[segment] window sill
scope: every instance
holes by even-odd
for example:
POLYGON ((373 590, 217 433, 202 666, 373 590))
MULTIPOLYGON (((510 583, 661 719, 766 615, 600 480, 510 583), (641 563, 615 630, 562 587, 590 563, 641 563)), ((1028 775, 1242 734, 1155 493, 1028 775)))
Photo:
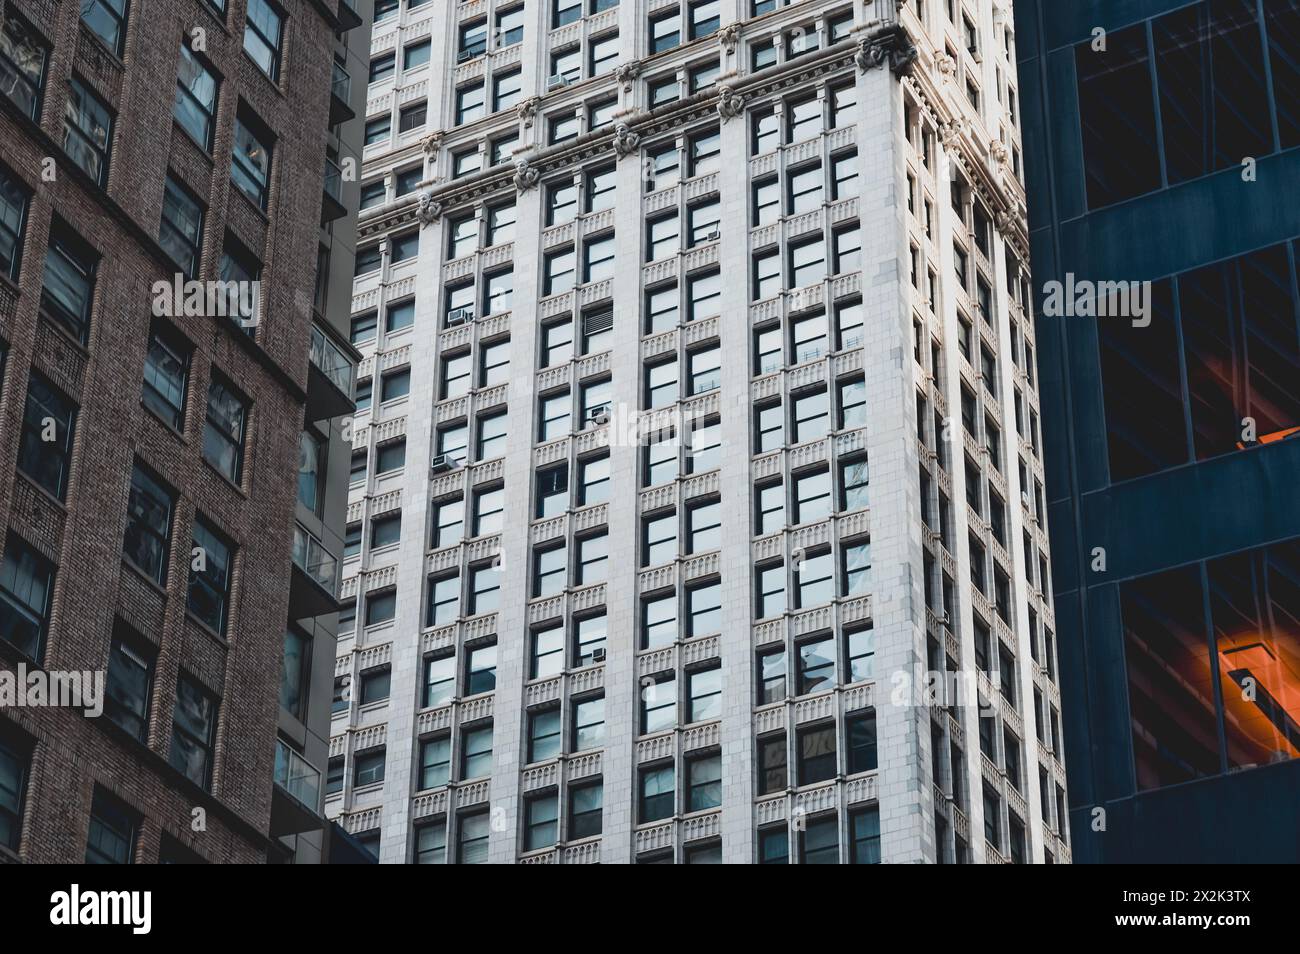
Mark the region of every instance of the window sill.
POLYGON ((129 557, 124 554, 121 559, 121 565, 131 571, 165 600, 168 598, 168 591, 165 584, 161 584, 148 574, 149 573, 136 564, 129 557))
POLYGON ((188 446, 189 442, 182 429, 177 428, 165 420, 145 402, 141 400, 140 405, 150 417, 184 444, 188 446))
POLYGON ((178 122, 173 119, 173 129, 177 131, 197 149, 198 149, 203 158, 211 165, 215 165, 215 160, 211 149, 198 142, 191 133, 187 130, 178 122))
POLYGON ((100 54, 108 58, 115 69, 119 71, 125 71, 125 65, 121 56, 107 46, 104 40, 93 31, 79 21, 79 27, 80 39, 94 44, 100 54))
POLYGON ((226 636, 220 633, 195 615, 187 608, 185 613, 186 621, 192 624, 222 647, 228 649, 230 644, 226 636))
POLYGON ((62 338, 63 342, 73 348, 79 356, 86 360, 90 359, 90 353, 88 345, 75 338, 69 330, 41 304, 39 311, 39 316, 43 324, 48 327, 62 338))
POLYGON ((15 473, 31 488, 43 498, 45 502, 49 504, 65 515, 69 512, 66 502, 53 495, 50 491, 36 483, 32 478, 20 469, 16 469, 15 473))
POLYGON ((220 481, 236 492, 242 497, 247 499, 248 494, 244 487, 233 481, 224 473, 219 469, 210 463, 204 455, 203 462, 206 468, 220 479, 220 481))
MULTIPOLYGON (((261 77, 274 91, 279 98, 284 99, 284 93, 278 80, 268 75, 262 67, 241 46, 241 55, 254 69, 257 75, 261 77)), ((277 58, 277 72, 283 77, 283 49, 277 58)), ((282 29, 281 33, 282 39, 284 31, 282 29)))

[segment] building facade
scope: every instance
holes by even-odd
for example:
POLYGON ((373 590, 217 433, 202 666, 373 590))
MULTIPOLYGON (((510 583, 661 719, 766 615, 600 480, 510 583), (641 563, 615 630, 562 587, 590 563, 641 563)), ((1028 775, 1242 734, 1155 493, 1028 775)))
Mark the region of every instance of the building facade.
POLYGON ((1048 563, 1010 6, 991 2, 870 2, 475 0, 457 4, 383 3, 373 35, 351 341, 362 350, 342 597, 343 609, 326 811, 385 863, 1038 862, 1068 860, 1048 563), (928 675, 963 691, 923 692, 928 675))
POLYGON ((5 355, 0 439, 13 455, 0 486, 6 533, 0 576, 0 687, 50 683, 76 672, 103 685, 60 706, 0 693, 0 857, 22 862, 243 862, 317 859, 325 843, 319 797, 325 688, 329 681, 338 603, 327 547, 337 547, 342 488, 312 485, 295 463, 315 434, 321 464, 333 457, 341 474, 343 417, 350 414, 354 352, 338 329, 346 320, 348 283, 327 308, 319 247, 350 271, 349 194, 355 211, 357 183, 342 184, 350 112, 343 34, 364 22, 347 3, 185 0, 140 7, 117 0, 11 2, 0 25, 1 333, 5 355), (314 664, 283 677, 285 647, 295 661, 314 653, 314 664))
POLYGON ((1093 862, 1294 862, 1300 859, 1300 727, 1299 512, 1293 486, 1300 467, 1300 394, 1300 301, 1296 277, 1300 214, 1293 197, 1300 156, 1295 104, 1300 98, 1300 5, 1293 0, 1065 4, 1025 0, 1017 3, 1035 289, 1043 298, 1039 326, 1049 506, 1053 535, 1075 859, 1093 862), (1097 317, 1086 301, 1099 282, 1135 283, 1142 313, 1097 317), (1047 297, 1060 287, 1065 307, 1048 314, 1047 297))

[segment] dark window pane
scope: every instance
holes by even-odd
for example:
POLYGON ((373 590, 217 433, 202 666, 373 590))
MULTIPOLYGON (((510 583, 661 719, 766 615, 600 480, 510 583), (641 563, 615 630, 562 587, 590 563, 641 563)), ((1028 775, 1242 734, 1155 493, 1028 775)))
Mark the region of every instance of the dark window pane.
POLYGON ((1106 52, 1093 51, 1091 40, 1076 47, 1080 120, 1084 155, 1088 205, 1096 208, 1149 192, 1161 186, 1145 23, 1108 34, 1106 52))

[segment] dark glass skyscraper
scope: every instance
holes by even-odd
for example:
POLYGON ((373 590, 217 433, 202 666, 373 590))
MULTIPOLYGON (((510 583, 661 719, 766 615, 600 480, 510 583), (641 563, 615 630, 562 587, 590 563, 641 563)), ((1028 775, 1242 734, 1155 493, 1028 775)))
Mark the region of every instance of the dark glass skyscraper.
POLYGON ((1038 338, 1074 858, 1079 861, 1300 861, 1300 448, 1300 317, 1297 277, 1300 231, 1300 0, 1099 0, 1089 3, 1019 0, 1015 5, 1035 284, 1039 298, 1038 338), (1098 301, 1141 306, 1124 317, 1089 317, 1090 294, 1098 301))

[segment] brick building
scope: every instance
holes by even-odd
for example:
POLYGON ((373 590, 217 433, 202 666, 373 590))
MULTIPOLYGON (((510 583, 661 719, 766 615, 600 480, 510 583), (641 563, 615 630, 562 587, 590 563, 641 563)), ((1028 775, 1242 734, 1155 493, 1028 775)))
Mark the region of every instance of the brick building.
POLYGON ((328 304, 332 269, 350 276, 356 183, 344 181, 356 125, 346 32, 365 23, 346 0, 174 0, 146 5, 114 0, 5 3, 0 58, 0 332, 4 353, 0 445, 8 449, 0 489, 6 532, 0 576, 0 665, 6 673, 74 670, 106 673, 104 713, 95 719, 69 707, 0 707, 0 856, 29 862, 194 860, 237 862, 317 857, 322 840, 287 837, 321 828, 318 779, 326 729, 318 723, 333 667, 335 564, 342 496, 323 479, 347 462, 340 416, 351 412, 353 352, 328 304), (189 281, 241 281, 259 300, 230 314, 185 310, 154 288, 189 281), (315 464, 299 467, 309 433, 316 443, 315 464))

